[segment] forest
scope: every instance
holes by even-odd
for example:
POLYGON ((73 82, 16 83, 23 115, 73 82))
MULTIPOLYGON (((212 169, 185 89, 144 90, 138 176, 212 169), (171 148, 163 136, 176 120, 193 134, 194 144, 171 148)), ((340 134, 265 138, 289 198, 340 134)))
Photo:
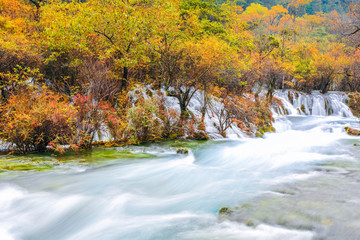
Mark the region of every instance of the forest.
POLYGON ((275 89, 292 89, 305 92, 317 90, 323 93, 330 91, 360 92, 360 6, 358 1, 332 0, 221 1, 203 0, 91 0, 84 1, 38 0, 0 0, 0 141, 11 146, 11 150, 22 153, 41 152, 51 150, 62 152, 68 147, 76 151, 90 148, 95 144, 115 146, 167 139, 185 138, 202 140, 208 138, 204 121, 205 115, 211 107, 210 100, 215 98, 224 108, 211 113, 219 118, 217 129, 222 136, 226 137, 225 131, 233 122, 246 132, 250 132, 250 126, 256 126, 255 136, 261 136, 267 131, 273 131, 270 105, 281 104, 273 95, 275 89), (197 118, 187 108, 195 93, 200 93, 203 98, 201 110, 202 116, 197 118), (111 141, 104 143, 96 142, 104 127, 111 135, 111 141), (166 106, 165 97, 177 98, 178 110, 166 106))

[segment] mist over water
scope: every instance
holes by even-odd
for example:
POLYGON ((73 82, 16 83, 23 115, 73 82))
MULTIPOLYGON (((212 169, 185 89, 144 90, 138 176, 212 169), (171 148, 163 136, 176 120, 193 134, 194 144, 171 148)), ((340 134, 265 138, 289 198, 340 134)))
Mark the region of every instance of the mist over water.
MULTIPOLYGON (((320 228, 323 219, 305 228, 274 221, 267 221, 266 214, 273 215, 270 207, 263 207, 261 218, 249 211, 232 219, 224 219, 217 214, 221 207, 233 207, 246 204, 261 204, 257 201, 267 194, 275 194, 275 189, 287 184, 306 183, 327 176, 327 172, 318 170, 319 165, 338 162, 357 163, 360 155, 354 144, 359 142, 358 138, 347 135, 344 130, 344 126, 359 127, 359 123, 346 105, 346 95, 339 93, 330 93, 322 96, 316 92, 310 95, 284 91, 275 94, 284 104, 285 108, 273 110, 276 116, 275 133, 268 133, 262 138, 250 138, 227 141, 214 141, 194 149, 189 155, 176 155, 176 149, 165 146, 156 146, 142 147, 136 150, 153 154, 154 158, 134 159, 113 159, 87 166, 41 172, 21 172, 0 176, 0 239, 173 239, 314 239, 327 234, 326 228, 320 228), (256 226, 246 226, 247 218, 255 222, 256 226)), ((354 194, 354 200, 360 200, 360 195, 354 194)))

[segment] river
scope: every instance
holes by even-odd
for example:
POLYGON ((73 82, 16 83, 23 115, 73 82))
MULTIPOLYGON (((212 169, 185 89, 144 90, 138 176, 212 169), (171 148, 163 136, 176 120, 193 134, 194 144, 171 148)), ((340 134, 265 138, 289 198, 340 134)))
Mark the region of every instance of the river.
MULTIPOLYGON (((0 239, 32 239, 36 240, 61 239, 193 239, 247 239, 360 239, 360 191, 357 184, 360 180, 360 147, 353 145, 360 143, 359 138, 347 135, 344 126, 360 127, 358 119, 353 117, 346 105, 346 95, 338 93, 331 93, 325 96, 315 93, 311 95, 279 92, 275 95, 283 101, 285 109, 276 109, 276 133, 266 133, 263 138, 244 138, 236 140, 214 141, 194 146, 188 155, 176 155, 176 149, 169 144, 162 144, 128 148, 133 152, 141 152, 145 157, 131 158, 121 157, 118 153, 124 149, 97 150, 85 156, 95 162, 83 161, 61 164, 48 171, 29 171, 3 172, 0 176, 0 239), (220 207, 230 207, 233 212, 228 215, 218 215, 220 207)), ((44 160, 52 156, 36 156, 44 160)), ((2 156, 1 161, 12 157, 2 156)))

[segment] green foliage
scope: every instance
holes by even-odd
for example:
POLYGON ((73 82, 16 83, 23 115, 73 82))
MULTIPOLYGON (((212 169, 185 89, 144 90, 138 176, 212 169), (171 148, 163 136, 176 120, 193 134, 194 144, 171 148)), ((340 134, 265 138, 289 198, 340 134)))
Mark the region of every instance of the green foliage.
POLYGON ((226 14, 221 8, 214 0, 183 0, 180 6, 181 16, 186 17, 196 13, 198 19, 203 29, 204 33, 211 35, 214 34, 218 35, 227 33, 223 25, 226 20, 226 14))

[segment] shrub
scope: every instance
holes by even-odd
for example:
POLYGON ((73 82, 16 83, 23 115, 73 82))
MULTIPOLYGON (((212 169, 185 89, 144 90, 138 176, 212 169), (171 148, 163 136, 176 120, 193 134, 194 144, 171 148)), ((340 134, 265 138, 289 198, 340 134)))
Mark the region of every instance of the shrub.
POLYGON ((132 135, 136 136, 136 141, 141 142, 159 139, 163 136, 164 128, 162 120, 158 117, 160 116, 159 102, 157 98, 153 98, 151 99, 139 99, 136 105, 129 109, 128 114, 129 121, 128 130, 132 135))
POLYGON ((107 126, 111 134, 114 139, 121 138, 125 127, 125 123, 118 117, 119 115, 115 109, 111 107, 109 103, 105 102, 99 102, 89 98, 88 96, 77 94, 73 99, 75 107, 77 111, 76 118, 76 142, 79 147, 83 149, 90 149, 92 145, 96 132, 99 136, 103 130, 107 130, 106 127, 107 126))
POLYGON ((34 151, 39 152, 46 151, 48 144, 60 151, 62 150, 60 145, 69 143, 73 137, 75 117, 76 113, 75 108, 66 101, 62 95, 56 94, 43 89, 35 92, 27 90, 11 96, 8 101, 1 109, 2 116, 0 122, 0 140, 13 144, 16 151, 22 153, 26 153, 34 151))
POLYGON ((273 120, 269 102, 265 98, 261 97, 256 100, 250 97, 245 96, 241 97, 233 96, 235 97, 223 99, 224 107, 227 115, 227 119, 230 119, 230 121, 236 123, 239 128, 249 135, 263 136, 264 132, 273 131, 272 122, 273 120))
POLYGON ((109 103, 103 103, 100 108, 102 112, 103 118, 103 120, 109 131, 111 135, 114 140, 126 140, 128 139, 128 135, 126 133, 126 129, 128 124, 126 115, 123 115, 122 111, 123 109, 116 108, 118 109, 116 109, 112 107, 109 103))
POLYGON ((165 107, 165 98, 161 97, 160 97, 158 101, 159 111, 159 118, 161 119, 163 126, 163 134, 162 134, 164 138, 171 138, 173 139, 177 137, 179 133, 181 127, 180 120, 180 113, 178 112, 174 109, 165 107))

